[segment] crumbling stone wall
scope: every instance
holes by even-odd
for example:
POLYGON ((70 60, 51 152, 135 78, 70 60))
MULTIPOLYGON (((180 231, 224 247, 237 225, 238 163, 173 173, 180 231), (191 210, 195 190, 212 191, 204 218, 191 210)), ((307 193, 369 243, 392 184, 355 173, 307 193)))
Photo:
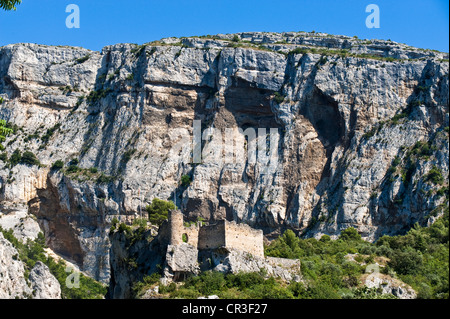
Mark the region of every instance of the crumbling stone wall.
POLYGON ((245 224, 238 224, 234 222, 230 222, 223 220, 211 225, 200 226, 200 224, 196 224, 186 227, 183 220, 183 214, 179 211, 174 210, 169 213, 168 235, 170 245, 180 245, 184 243, 190 244, 200 250, 214 249, 222 247, 243 251, 255 256, 264 257, 263 240, 263 234, 262 230, 256 230, 245 224))
POLYGON ((256 230, 245 224, 238 224, 234 222, 225 222, 225 247, 239 250, 247 252, 252 255, 260 257, 264 257, 263 238, 263 234, 262 230, 256 230))
POLYGON ((199 231, 198 250, 210 249, 214 249, 220 247, 224 247, 226 243, 225 238, 225 221, 220 221, 215 224, 204 226, 201 227, 199 231))

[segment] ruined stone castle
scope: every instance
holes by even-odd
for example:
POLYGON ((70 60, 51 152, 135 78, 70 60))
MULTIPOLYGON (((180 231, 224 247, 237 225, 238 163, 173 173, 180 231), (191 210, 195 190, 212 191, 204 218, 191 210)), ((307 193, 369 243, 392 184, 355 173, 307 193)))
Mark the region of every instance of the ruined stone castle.
POLYGON ((186 243, 194 247, 198 250, 210 250, 220 248, 232 249, 242 251, 258 257, 264 257, 263 236, 262 230, 256 230, 245 224, 239 224, 223 220, 218 221, 213 224, 204 225, 200 222, 187 226, 184 222, 182 213, 178 210, 173 210, 169 212, 168 221, 163 232, 167 243, 174 246, 186 243))
POLYGON ((178 210, 173 210, 169 212, 168 220, 162 224, 159 230, 159 241, 167 248, 163 270, 163 282, 177 281, 182 280, 193 274, 197 274, 201 271, 213 270, 225 273, 253 272, 266 271, 267 275, 281 278, 287 281, 299 280, 300 268, 300 261, 280 258, 264 257, 263 232, 252 228, 246 224, 240 224, 223 220, 210 224, 204 225, 200 222, 192 224, 185 223, 183 219, 184 215, 178 210))

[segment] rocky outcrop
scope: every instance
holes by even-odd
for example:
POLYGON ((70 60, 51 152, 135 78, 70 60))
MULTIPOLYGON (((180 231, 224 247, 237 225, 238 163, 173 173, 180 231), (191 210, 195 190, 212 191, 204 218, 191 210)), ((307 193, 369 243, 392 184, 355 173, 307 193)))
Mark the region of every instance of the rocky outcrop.
POLYGON ((41 231, 40 227, 36 220, 35 216, 31 215, 25 207, 24 209, 12 210, 8 212, 4 211, 0 212, 0 225, 3 229, 8 230, 12 229, 15 237, 25 243, 28 239, 35 240, 38 236, 41 231))
POLYGON ((361 277, 362 284, 366 287, 371 288, 375 288, 383 294, 390 294, 400 299, 416 299, 417 295, 415 291, 408 285, 399 280, 388 275, 378 273, 373 274, 366 274, 361 277))
POLYGON ((167 250, 162 282, 166 283, 173 280, 177 281, 182 280, 190 276, 198 274, 202 271, 212 270, 224 273, 230 273, 237 274, 241 272, 263 272, 265 275, 280 278, 288 282, 295 281, 300 281, 300 261, 281 258, 254 256, 247 252, 234 249, 229 249, 224 247, 207 251, 199 251, 191 245, 183 243, 179 245, 168 245, 167 250))
POLYGON ((271 257, 265 257, 253 256, 247 252, 231 249, 218 249, 210 254, 211 267, 213 270, 225 273, 232 273, 234 274, 252 272, 259 272, 263 273, 267 276, 279 278, 287 282, 291 282, 294 281, 299 282, 301 279, 300 264, 300 260, 296 259, 290 259, 271 257))
POLYGON ((155 240, 151 230, 144 231, 137 233, 130 229, 123 231, 119 229, 110 233, 110 237, 111 247, 110 251, 111 271, 111 279, 109 283, 108 297, 115 299, 128 299, 133 297, 133 285, 143 280, 144 276, 161 271, 163 267, 167 249, 167 245, 163 245, 157 240, 155 240))
POLYGON ((19 253, 13 245, 4 237, 2 232, 0 232, 0 299, 61 299, 61 290, 59 282, 51 273, 48 267, 39 260, 32 269, 27 271, 27 266, 19 259, 19 253))
POLYGON ((61 299, 61 289, 60 285, 58 281, 51 273, 49 269, 46 265, 39 261, 38 261, 33 268, 30 273, 29 277, 31 284, 33 299, 61 299))
POLYGON ((183 243, 178 245, 167 245, 167 252, 165 258, 165 266, 163 272, 165 282, 175 280, 181 280, 190 275, 196 275, 200 273, 200 266, 198 260, 198 252, 197 248, 193 246, 188 244, 183 243))
MULTIPOLYGON (((3 210, 27 209, 36 216, 51 248, 77 263, 82 271, 106 283, 110 275, 108 229, 113 216, 130 223, 154 198, 173 199, 191 221, 201 217, 208 220, 229 219, 263 229, 267 237, 287 227, 307 236, 338 235, 342 229, 353 226, 369 241, 385 234, 403 233, 415 223, 430 224, 448 202, 445 190, 448 185, 448 54, 415 48, 391 41, 367 40, 316 33, 289 32, 285 33, 246 33, 177 39, 171 38, 143 45, 121 44, 106 47, 100 52, 70 47, 55 47, 31 44, 10 45, 0 48, 0 118, 7 120, 16 130, 4 142, 8 160, 0 169, 0 199, 3 210), (257 140, 277 155, 269 163, 248 161, 247 151, 256 140, 242 133, 250 129, 266 129, 257 140), (41 165, 10 164, 9 159, 16 148, 23 153, 25 148, 37 155, 41 165), (203 134, 201 161, 194 161, 194 120, 200 120, 203 134), (227 163, 226 157, 234 149, 241 151, 237 161, 227 163), (60 171, 50 169, 58 159, 66 164, 60 171), (182 175, 190 175, 190 185, 179 185, 182 175), (207 127, 219 130, 222 134, 208 135, 207 127), (273 141, 269 137, 270 127, 279 134, 273 141), (227 138, 235 137, 235 147, 224 143, 227 138), (74 158, 78 169, 66 170, 74 158)), ((265 151, 255 151, 249 156, 264 156, 265 151)))
POLYGON ((25 268, 23 263, 18 258, 18 252, 9 241, 5 239, 2 233, 0 231, 0 299, 12 299, 19 298, 17 299, 28 298, 31 294, 32 290, 28 285, 27 279, 25 273, 25 268))

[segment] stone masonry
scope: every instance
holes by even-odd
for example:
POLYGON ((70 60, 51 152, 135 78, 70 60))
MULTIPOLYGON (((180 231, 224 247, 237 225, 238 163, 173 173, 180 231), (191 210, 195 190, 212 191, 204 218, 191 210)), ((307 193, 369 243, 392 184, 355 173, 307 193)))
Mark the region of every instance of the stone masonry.
POLYGON ((184 222, 182 213, 178 210, 169 211, 168 221, 161 225, 159 232, 160 240, 167 245, 166 261, 165 262, 163 282, 178 281, 183 279, 192 274, 197 274, 201 271, 212 270, 226 273, 257 272, 265 270, 268 276, 275 276, 287 281, 300 280, 300 261, 280 258, 264 257, 263 234, 262 230, 256 230, 245 224, 240 224, 223 220, 218 221, 213 224, 204 225, 200 222, 187 226, 184 222))
POLYGON ((202 226, 201 223, 193 224, 188 227, 184 224, 183 215, 179 210, 172 210, 169 214, 169 221, 164 232, 166 235, 169 245, 178 245, 186 243, 200 250, 208 250, 220 248, 232 249, 242 251, 258 257, 264 257, 263 238, 263 234, 262 230, 256 230, 245 224, 238 224, 234 222, 230 222, 225 220, 217 221, 216 223, 202 226))

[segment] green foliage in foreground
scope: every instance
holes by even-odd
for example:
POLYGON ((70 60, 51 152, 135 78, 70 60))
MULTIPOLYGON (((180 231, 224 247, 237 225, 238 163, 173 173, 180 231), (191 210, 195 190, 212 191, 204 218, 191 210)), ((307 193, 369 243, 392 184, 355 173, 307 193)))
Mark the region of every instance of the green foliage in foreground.
MULTIPOLYGON (((302 282, 293 282, 289 284, 272 277, 267 278, 263 272, 227 274, 211 271, 206 271, 197 276, 188 278, 179 288, 173 283, 167 286, 160 285, 159 292, 171 298, 179 298, 194 299, 201 296, 216 295, 223 299, 334 299, 342 297, 332 289, 326 283, 321 283, 313 286, 307 287, 302 282)), ((350 298, 370 298, 372 299, 391 298, 393 296, 383 295, 375 289, 361 288, 356 288, 345 297, 350 298)), ((135 287, 140 288, 145 287, 145 283, 141 283, 135 287)), ((155 281, 147 280, 147 282, 153 283, 155 281)))
POLYGON ((35 241, 28 239, 26 243, 23 243, 16 238, 15 237, 12 230, 5 230, 0 227, 0 232, 2 232, 4 237, 13 245, 18 252, 17 258, 23 262, 25 267, 25 276, 27 279, 31 270, 35 265, 37 261, 41 261, 49 267, 51 273, 53 274, 60 284, 61 288, 61 294, 63 299, 101 299, 107 294, 107 288, 95 280, 80 273, 80 284, 79 288, 68 288, 66 284, 66 279, 72 272, 66 272, 66 264, 63 262, 56 262, 52 257, 44 255, 45 241, 43 233, 40 233, 35 241))
POLYGON ((0 8, 6 10, 16 10, 16 8, 15 6, 21 3, 21 0, 0 0, 0 8))
POLYGON ((353 289, 358 283, 358 277, 365 272, 365 267, 343 257, 348 254, 360 254, 359 258, 368 264, 373 263, 374 259, 378 257, 388 258, 387 266, 381 268, 382 273, 388 274, 397 278, 410 285, 418 294, 418 298, 449 298, 449 229, 448 206, 446 206, 444 215, 440 218, 430 227, 421 227, 417 225, 404 236, 383 236, 375 243, 364 242, 354 229, 350 228, 343 231, 338 240, 330 240, 329 236, 323 236, 319 241, 313 238, 299 239, 290 229, 264 249, 268 256, 291 258, 301 258, 302 274, 309 284, 309 289, 317 289, 319 294, 326 298, 356 297, 353 289), (364 259, 361 255, 365 255, 364 259))

